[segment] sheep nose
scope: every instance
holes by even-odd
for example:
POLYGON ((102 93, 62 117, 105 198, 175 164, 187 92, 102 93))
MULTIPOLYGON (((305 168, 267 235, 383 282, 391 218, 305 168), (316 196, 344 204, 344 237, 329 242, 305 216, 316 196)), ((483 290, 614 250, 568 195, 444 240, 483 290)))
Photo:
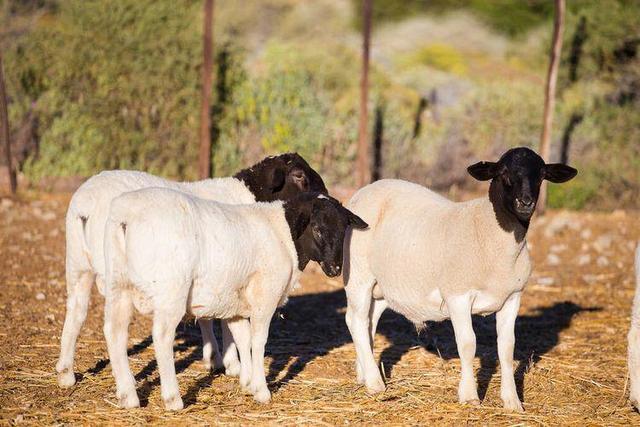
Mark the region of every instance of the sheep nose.
POLYGON ((523 196, 522 198, 518 198, 517 201, 524 207, 531 207, 533 204, 533 199, 529 196, 523 196))

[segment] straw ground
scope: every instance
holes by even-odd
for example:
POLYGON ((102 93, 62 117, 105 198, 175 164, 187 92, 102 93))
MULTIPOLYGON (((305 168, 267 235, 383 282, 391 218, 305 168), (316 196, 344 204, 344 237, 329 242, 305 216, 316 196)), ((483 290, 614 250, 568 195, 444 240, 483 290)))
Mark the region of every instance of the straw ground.
POLYGON ((185 320, 178 330, 174 353, 186 410, 175 413, 163 411, 148 319, 137 315, 130 330, 130 358, 143 408, 129 411, 119 410, 114 403, 114 385, 102 333, 102 298, 94 291, 90 312, 79 341, 76 362, 77 386, 66 390, 58 389, 54 372, 64 314, 64 214, 69 196, 28 195, 17 201, 0 200, 0 423, 58 424, 63 423, 98 424, 166 423, 193 424, 219 423, 238 424, 335 424, 358 423, 395 424, 450 424, 533 425, 638 424, 640 419, 627 402, 626 336, 633 290, 631 261, 634 246, 640 235, 638 212, 592 213, 553 212, 533 224, 530 240, 535 270, 525 294, 516 329, 516 376, 526 412, 520 415, 502 410, 499 395, 499 370, 496 363, 494 316, 473 319, 478 339, 476 363, 482 406, 462 406, 455 402, 459 365, 451 323, 430 323, 419 335, 410 323, 389 311, 383 316, 376 339, 376 349, 389 386, 385 393, 371 398, 355 381, 354 348, 344 322, 345 298, 341 279, 328 279, 315 271, 306 272, 301 287, 273 323, 267 350, 268 383, 273 393, 272 404, 260 405, 239 390, 236 379, 204 371, 199 361, 201 353, 199 332, 192 320, 185 320))

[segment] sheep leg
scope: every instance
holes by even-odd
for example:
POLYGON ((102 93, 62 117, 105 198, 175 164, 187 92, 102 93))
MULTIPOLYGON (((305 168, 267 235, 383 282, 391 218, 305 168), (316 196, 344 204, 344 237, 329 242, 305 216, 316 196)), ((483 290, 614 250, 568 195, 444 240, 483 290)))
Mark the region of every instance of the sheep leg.
POLYGON ((222 338, 223 358, 223 362, 225 369, 225 374, 228 376, 237 377, 241 372, 241 361, 238 360, 238 352, 239 350, 234 342, 234 338, 227 324, 227 320, 221 320, 222 338))
POLYGON ((229 334, 233 339, 237 345, 240 355, 239 370, 239 381, 243 390, 251 392, 250 387, 252 372, 251 363, 252 365, 251 350, 251 327, 248 319, 242 318, 236 318, 228 320, 224 320, 222 325, 226 325, 229 334))
MULTIPOLYGON (((388 306, 387 302, 383 299, 373 299, 371 304, 369 316, 370 316, 370 344, 373 353, 374 346, 375 336, 379 319, 385 310, 388 306)), ((362 369, 359 362, 356 357, 356 368, 357 382, 360 384, 364 384, 364 377, 362 369)))
POLYGON ((275 305, 272 310, 265 310, 259 313, 252 314, 250 322, 251 326, 252 377, 251 384, 251 389, 254 394, 254 400, 260 403, 267 403, 271 400, 271 395, 266 382, 266 377, 264 367, 264 353, 268 335, 270 323, 272 316, 275 311, 275 305))
POLYGON ((75 378, 73 369, 76 344, 81 328, 86 318, 89 304, 91 289, 94 283, 95 276, 92 272, 87 271, 80 273, 68 273, 67 278, 68 290, 65 320, 61 338, 60 355, 56 366, 58 385, 63 388, 72 387, 75 383, 75 378))
POLYGON ((161 393, 165 406, 166 410, 179 410, 183 408, 183 402, 181 398, 175 368, 173 347, 175 338, 175 331, 180 321, 184 315, 184 310, 175 309, 168 309, 154 310, 153 329, 152 334, 156 358, 160 375, 161 387, 161 393))
POLYGON ((476 338, 473 329, 471 316, 472 300, 468 294, 447 299, 446 302, 450 315, 451 321, 453 325, 457 347, 461 363, 461 379, 459 385, 458 392, 459 402, 476 405, 480 403, 477 392, 477 384, 474 376, 473 365, 476 348, 476 338))
POLYGON ((221 369, 223 365, 221 356, 216 338, 213 332, 213 321, 210 319, 198 319, 198 324, 200 328, 203 342, 203 359, 202 359, 204 367, 208 370, 214 369, 215 370, 221 369), (212 364, 212 357, 213 359, 213 367, 212 364))
POLYGON ((520 304, 521 293, 519 292, 510 296, 501 308, 496 314, 497 344, 501 371, 501 398, 506 409, 522 412, 523 408, 516 391, 516 386, 514 378, 513 361, 515 338, 514 330, 515 326, 515 322, 520 304))
POLYGON ((362 381, 366 386, 369 393, 373 394, 381 392, 385 390, 385 386, 380 373, 376 365, 371 345, 371 324, 370 311, 372 304, 372 300, 371 287, 362 286, 358 287, 355 283, 351 283, 346 287, 348 303, 346 317, 346 322, 355 345, 357 362, 356 367, 357 372, 359 364, 362 377, 358 378, 358 382, 362 381))
POLYGON ((104 333, 106 341, 113 374, 116 384, 116 396, 120 407, 125 408, 132 408, 140 406, 138 397, 136 391, 136 382, 129 366, 127 353, 128 337, 128 328, 131 320, 133 309, 133 304, 129 292, 117 289, 109 290, 108 288, 105 306, 104 333))
POLYGON ((631 327, 628 336, 628 366, 630 377, 630 402, 640 411, 640 243, 636 250, 635 261, 636 283, 636 289, 632 308, 631 319, 631 327))
MULTIPOLYGON (((638 324, 632 324, 628 336, 628 360, 630 379, 630 395, 629 397, 632 404, 640 411, 640 328, 638 324)), ((638 316, 636 313, 633 318, 638 316)))

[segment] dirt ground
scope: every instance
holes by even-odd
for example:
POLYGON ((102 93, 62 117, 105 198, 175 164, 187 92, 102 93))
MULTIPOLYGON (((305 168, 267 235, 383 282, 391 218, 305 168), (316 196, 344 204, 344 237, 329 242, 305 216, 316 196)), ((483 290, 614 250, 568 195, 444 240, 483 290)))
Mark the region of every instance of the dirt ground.
POLYGON ((534 260, 533 273, 525 293, 516 328, 516 377, 526 412, 518 415, 501 409, 493 316, 473 319, 478 341, 476 364, 482 406, 460 406, 455 400, 460 367, 450 322, 430 323, 419 335, 409 322, 389 311, 383 316, 375 343, 387 380, 387 392, 371 398, 355 381, 354 348, 344 322, 345 302, 342 279, 329 279, 314 271, 305 273, 302 286, 273 322, 267 349, 268 382, 273 394, 271 404, 260 405, 239 390, 237 379, 204 371, 200 361, 200 332, 191 320, 180 325, 175 345, 178 376, 186 409, 175 414, 163 411, 148 319, 137 315, 130 329, 130 361, 143 407, 127 412, 115 406, 115 390, 102 333, 102 299, 95 290, 90 311, 78 345, 75 369, 78 382, 72 389, 58 389, 54 370, 65 311, 64 252, 64 216, 69 196, 27 195, 18 200, 0 199, 0 424, 42 424, 141 424, 147 422, 179 424, 345 424, 349 423, 394 424, 438 424, 543 425, 640 424, 640 415, 632 411, 627 399, 626 339, 633 293, 632 253, 640 236, 639 212, 589 213, 553 212, 534 222, 528 239, 534 260))

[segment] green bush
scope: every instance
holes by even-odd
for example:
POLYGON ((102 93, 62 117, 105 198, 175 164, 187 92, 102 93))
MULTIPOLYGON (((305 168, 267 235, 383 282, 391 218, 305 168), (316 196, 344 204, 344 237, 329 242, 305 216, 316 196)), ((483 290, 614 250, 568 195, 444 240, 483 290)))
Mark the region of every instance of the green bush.
POLYGON ((167 175, 193 177, 195 170, 198 99, 198 62, 201 54, 198 34, 192 30, 200 2, 182 1, 177 5, 167 2, 128 0, 70 0, 61 3, 56 19, 45 19, 7 55, 7 73, 11 88, 22 95, 12 105, 12 109, 25 111, 32 101, 41 122, 40 154, 28 164, 26 172, 36 180, 42 176, 87 175, 105 168, 137 168, 167 175))

